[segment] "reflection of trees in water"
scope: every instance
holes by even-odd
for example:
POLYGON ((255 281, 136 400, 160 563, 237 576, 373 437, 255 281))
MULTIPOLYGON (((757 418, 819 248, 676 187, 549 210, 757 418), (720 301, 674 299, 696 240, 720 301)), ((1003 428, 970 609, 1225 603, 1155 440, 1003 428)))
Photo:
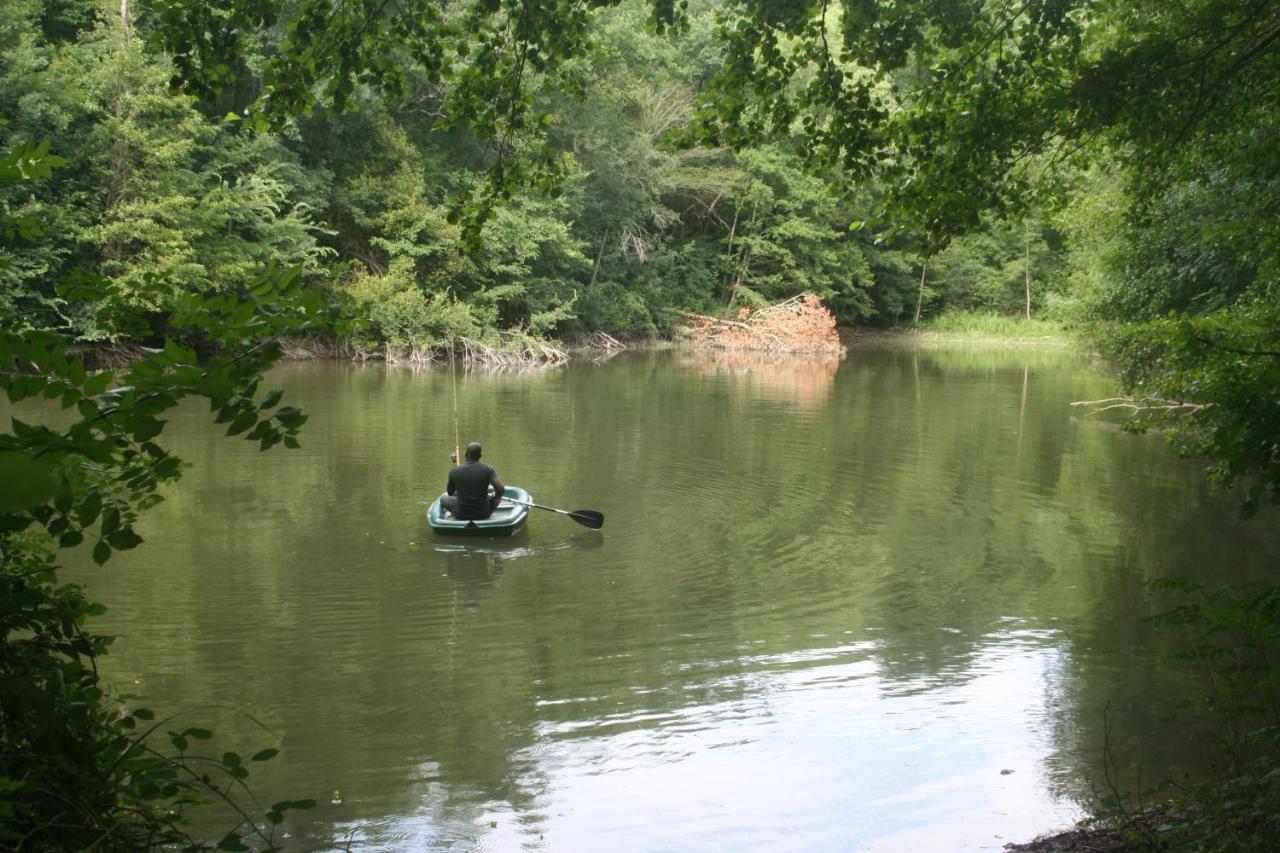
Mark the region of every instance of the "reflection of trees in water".
MULTIPOLYGON (((537 807, 551 781, 538 763, 539 724, 547 716, 539 706, 550 686, 564 681, 559 675, 563 662, 552 648, 558 643, 589 650, 591 645, 539 607, 550 601, 572 601, 581 590, 553 588, 561 582, 547 561, 572 560, 605 544, 602 532, 582 530, 532 542, 527 530, 505 539, 434 537, 428 547, 439 558, 428 563, 440 572, 431 578, 429 625, 420 652, 395 688, 379 692, 378 701, 401 706, 399 713, 419 721, 418 725, 369 726, 364 736, 376 752, 393 751, 395 766, 409 762, 416 778, 391 790, 389 813, 407 816, 397 830, 434 836, 437 831, 455 833, 459 824, 474 824, 478 834, 489 830, 485 819, 509 811, 520 815, 520 834, 536 836, 543 822, 537 807), (513 577, 522 566, 527 576, 547 572, 552 590, 531 600, 526 589, 507 597, 513 577)), ((413 618, 401 613, 408 601, 383 609, 389 621, 403 623, 413 618)), ((368 757, 357 760, 356 766, 370 766, 368 757)))
MULTIPOLYGON (((1012 624, 1045 631, 1044 710, 1053 731, 1048 776, 1059 790, 1076 796, 1101 774, 1106 703, 1118 758, 1148 756, 1144 778, 1186 756, 1186 738, 1157 736, 1169 697, 1185 695, 1176 666, 1156 666, 1167 649, 1137 617, 1159 607, 1139 582, 1145 574, 1207 575, 1277 553, 1263 521, 1240 527, 1232 506, 1148 438, 1114 434, 1073 416, 1066 402, 1105 396, 1107 386, 1058 353, 922 352, 855 352, 837 368, 789 358, 760 367, 685 363, 683 355, 625 353, 611 363, 513 377, 469 376, 461 401, 463 425, 488 425, 486 444, 505 480, 533 484, 549 504, 599 507, 611 517, 606 535, 541 512, 531 541, 457 542, 465 551, 439 553, 407 499, 439 493, 453 436, 448 374, 321 367, 288 380, 302 407, 319 412, 295 455, 236 456, 226 440, 201 433, 177 451, 197 466, 155 514, 156 541, 126 558, 155 561, 99 582, 137 581, 113 599, 168 615, 163 639, 123 645, 109 660, 143 679, 140 690, 202 701, 245 694, 283 737, 286 762, 262 769, 270 790, 320 798, 317 820, 343 826, 357 813, 398 816, 451 829, 509 810, 537 823, 555 767, 541 764, 548 738, 594 738, 608 731, 662 727, 685 709, 767 701, 772 671, 825 664, 820 651, 871 638, 854 656, 872 662, 885 694, 965 686, 996 660, 1012 624), (334 786, 344 792, 344 806, 327 802, 334 786), (1240 553, 1223 553, 1232 534, 1240 553)), ((237 721, 214 719, 212 728, 236 734, 237 721)))
MULTIPOLYGON (((1121 570, 1100 572, 1097 588, 1089 592, 1089 609, 1062 635, 1063 665, 1052 683, 1046 684, 1047 706, 1055 748, 1048 775, 1056 793, 1084 802, 1118 793, 1132 798, 1170 781, 1201 778, 1214 759, 1216 735, 1211 729, 1210 712, 1203 701, 1210 689, 1204 673, 1196 664, 1182 657, 1188 640, 1177 631, 1148 624, 1144 617, 1169 609, 1177 602, 1145 587, 1145 577, 1197 577, 1208 582, 1215 571, 1223 571, 1222 561, 1199 549, 1195 536, 1160 543, 1134 541, 1122 546, 1116 558, 1121 570)), ((1247 561, 1239 561, 1232 569, 1243 568, 1247 561)))
MULTIPOLYGON (((423 597, 388 592, 377 612, 387 625, 412 623, 411 606, 437 608, 414 662, 353 675, 361 692, 401 708, 409 726, 368 707, 350 710, 359 742, 335 745, 331 761, 355 767, 400 766, 408 755, 435 776, 383 792, 398 815, 434 810, 439 822, 477 820, 504 802, 536 823, 552 769, 538 763, 546 738, 591 738, 607 731, 660 726, 680 709, 759 698, 769 681, 752 673, 792 665, 801 653, 853 631, 876 640, 866 651, 887 694, 959 687, 974 680, 1007 640, 1011 614, 1025 627, 1048 629, 1043 707, 1053 744, 1046 775, 1058 791, 1078 798, 1101 773, 1107 702, 1115 748, 1142 749, 1148 775, 1185 757, 1186 740, 1156 735, 1167 709, 1160 698, 1185 695, 1176 667, 1156 667, 1164 649, 1136 616, 1156 608, 1139 581, 1144 573, 1195 574, 1222 562, 1223 531, 1234 531, 1229 504, 1192 485, 1195 475, 1141 437, 1115 435, 1073 418, 1066 402, 1104 396, 1104 384, 1058 353, 857 352, 843 362, 715 352, 679 358, 683 371, 668 370, 662 356, 629 353, 606 366, 581 365, 535 377, 473 378, 463 399, 464 423, 522 423, 497 461, 504 475, 603 509, 617 521, 618 545, 644 540, 633 553, 610 548, 616 571, 568 550, 539 551, 525 564, 519 547, 451 558, 423 597), (757 401, 796 403, 799 418, 757 401), (689 374, 729 377, 714 383, 689 381, 689 374), (622 528, 622 506, 639 509, 622 528)), ((419 385, 397 380, 375 390, 383 404, 396 393, 440 434, 451 434, 447 387, 441 386, 429 411, 419 385)), ((329 462, 343 495, 369 488, 364 453, 347 452, 349 463, 329 462)), ((351 416, 370 427, 333 433, 335 452, 379 434, 372 397, 351 416)), ((331 652, 368 664, 398 649, 370 635, 355 652, 331 652)), ((295 722, 318 741, 340 726, 322 716, 295 722)), ((419 463, 419 471, 439 469, 437 453, 419 463)), ((1268 552, 1257 531, 1250 546, 1268 552)), ((398 477, 404 461, 383 466, 398 477)))
POLYGON ((712 349, 696 349, 685 358, 685 364, 696 372, 708 375, 722 375, 730 377, 740 386, 763 398, 783 402, 793 402, 808 408, 818 407, 826 402, 830 395, 843 354, 793 354, 740 350, 712 349))
POLYGON ((1112 770, 1130 790, 1174 770, 1200 765, 1189 719, 1170 720, 1179 702, 1196 697, 1187 665, 1174 659, 1174 640, 1141 620, 1167 606, 1142 585, 1151 576, 1258 575, 1277 551, 1276 537, 1263 526, 1239 523, 1234 500, 1201 480, 1195 467, 1152 448, 1153 438, 1110 433, 1073 417, 1067 406, 1090 382, 1058 354, 901 352, 892 354, 855 354, 845 366, 831 417, 858 436, 844 443, 838 434, 824 434, 818 444, 835 449, 828 463, 855 471, 859 486, 823 501, 824 515, 844 519, 859 532, 845 534, 843 547, 806 549, 805 562, 830 565, 829 595, 838 595, 840 562, 857 565, 863 623, 876 626, 878 671, 893 695, 962 684, 975 678, 1006 639, 1004 618, 1014 613, 1033 626, 1052 629, 1044 701, 1054 740, 1047 774, 1059 792, 1078 800, 1103 779, 1105 745, 1110 741, 1112 770), (1223 542, 1236 542, 1235 553, 1224 553, 1223 542))
MULTIPOLYGON (((454 546, 464 550, 446 552, 445 573, 449 581, 453 596, 455 617, 458 609, 473 614, 478 612, 481 602, 493 594, 502 575, 502 558, 491 553, 474 553, 461 546, 454 546)), ((437 546, 436 551, 444 550, 437 546)), ((456 624, 452 627, 456 632, 456 624)))

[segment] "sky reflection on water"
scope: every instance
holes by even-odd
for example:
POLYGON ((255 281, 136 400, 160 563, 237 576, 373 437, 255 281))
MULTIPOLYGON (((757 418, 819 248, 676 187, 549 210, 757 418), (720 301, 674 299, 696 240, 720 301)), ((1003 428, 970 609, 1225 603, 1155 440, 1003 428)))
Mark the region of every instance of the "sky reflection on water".
POLYGON ((1107 396, 1110 381, 1071 353, 858 350, 836 365, 808 365, 793 383, 782 365, 694 365, 686 353, 632 353, 537 374, 468 374, 459 385, 463 442, 478 437, 503 478, 550 506, 599 509, 609 521, 598 533, 541 511, 514 541, 459 542, 431 535, 421 502, 440 493, 453 443, 449 374, 340 364, 284 365, 269 378, 310 415, 300 450, 262 453, 211 428, 204 406, 182 407, 165 436, 193 468, 138 528, 148 542, 98 570, 86 562, 68 569, 112 608, 101 624, 123 635, 104 665, 108 675, 162 713, 181 708, 220 735, 215 748, 283 750, 253 777, 265 800, 316 797, 319 807, 289 824, 291 849, 456 850, 989 850, 1072 822, 1101 772, 1108 735, 1121 783, 1198 764, 1194 720, 1169 720, 1173 708, 1199 694, 1192 673, 1171 658, 1173 641, 1139 620, 1166 605, 1144 582, 1167 575, 1249 577, 1280 556, 1274 523, 1241 524, 1232 502, 1153 437, 1126 435, 1072 415, 1070 401, 1107 396))

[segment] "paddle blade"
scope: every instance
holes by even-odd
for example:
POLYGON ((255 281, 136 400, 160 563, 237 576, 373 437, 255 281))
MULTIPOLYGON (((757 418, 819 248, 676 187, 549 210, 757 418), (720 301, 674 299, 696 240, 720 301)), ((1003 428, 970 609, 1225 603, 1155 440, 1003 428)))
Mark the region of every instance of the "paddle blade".
POLYGON ((593 529, 600 529, 604 523, 604 517, 602 513, 591 510, 577 510, 568 513, 569 517, 578 523, 586 527, 593 529))

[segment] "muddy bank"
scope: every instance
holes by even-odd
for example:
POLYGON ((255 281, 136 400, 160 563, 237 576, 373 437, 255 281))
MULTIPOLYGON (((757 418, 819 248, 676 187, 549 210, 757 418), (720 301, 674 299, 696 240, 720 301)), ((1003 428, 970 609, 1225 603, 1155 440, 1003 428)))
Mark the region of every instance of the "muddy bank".
POLYGON ((1041 836, 1028 842, 1006 844, 1004 850, 1013 853, 1087 853, 1114 853, 1146 849, 1151 847, 1133 839, 1135 834, 1131 831, 1093 827, 1079 827, 1066 831, 1041 836))

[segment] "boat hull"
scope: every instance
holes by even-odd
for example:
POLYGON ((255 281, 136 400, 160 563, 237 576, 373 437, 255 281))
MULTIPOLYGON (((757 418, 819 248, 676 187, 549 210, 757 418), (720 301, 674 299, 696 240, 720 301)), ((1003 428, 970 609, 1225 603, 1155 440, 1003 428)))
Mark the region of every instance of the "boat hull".
POLYGON ((511 535, 524 528, 528 517, 529 507, 509 502, 506 497, 532 504, 532 498, 526 490, 515 486, 506 486, 503 501, 488 519, 461 521, 446 516, 441 507, 442 494, 434 500, 428 509, 426 518, 430 527, 438 534, 456 536, 502 537, 511 535))

